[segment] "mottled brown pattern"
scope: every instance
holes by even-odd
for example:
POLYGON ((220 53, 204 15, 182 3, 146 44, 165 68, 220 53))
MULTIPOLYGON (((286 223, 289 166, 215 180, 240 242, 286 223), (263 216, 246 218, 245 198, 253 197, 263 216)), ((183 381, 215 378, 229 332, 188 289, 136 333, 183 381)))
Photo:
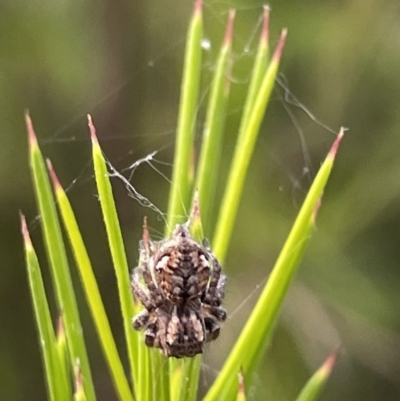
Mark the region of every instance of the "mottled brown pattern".
POLYGON ((132 277, 132 290, 135 296, 146 308, 133 319, 133 327, 137 330, 145 329, 145 342, 148 346, 158 348, 168 357, 190 357, 203 352, 204 344, 217 338, 220 330, 218 322, 226 320, 226 312, 220 306, 224 297, 226 282, 226 276, 221 274, 221 267, 210 249, 206 240, 201 244, 197 243, 190 234, 186 225, 177 225, 172 237, 164 241, 156 242, 151 241, 146 235, 140 243, 140 262, 139 267, 135 268, 132 277))

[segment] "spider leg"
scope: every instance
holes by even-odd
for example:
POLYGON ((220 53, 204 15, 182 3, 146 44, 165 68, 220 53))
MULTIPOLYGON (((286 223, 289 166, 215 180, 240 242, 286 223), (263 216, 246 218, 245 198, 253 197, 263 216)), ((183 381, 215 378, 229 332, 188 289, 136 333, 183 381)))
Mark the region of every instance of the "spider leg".
POLYGON ((203 303, 212 306, 219 307, 224 299, 227 280, 227 276, 221 273, 221 267, 217 260, 213 258, 214 266, 213 271, 212 271, 210 283, 204 295, 203 303))
POLYGON ((207 239, 203 239, 203 243, 202 243, 205 253, 212 264, 211 274, 211 278, 208 287, 204 296, 203 302, 210 304, 216 304, 218 307, 221 303, 223 299, 218 296, 219 291, 218 290, 219 285, 221 276, 221 266, 218 261, 214 256, 211 251, 211 249, 207 239))
POLYGON ((138 267, 136 267, 133 272, 132 277, 131 284, 131 288, 135 296, 149 312, 153 311, 156 307, 152 301, 150 297, 148 292, 144 289, 140 281, 140 277, 141 269, 138 267))
POLYGON ((148 325, 144 335, 145 344, 150 347, 152 347, 157 346, 157 340, 156 342, 157 336, 157 327, 155 322, 153 323, 151 323, 148 325))
POLYGON ((227 317, 227 314, 225 309, 219 306, 204 304, 204 302, 202 305, 202 309, 204 314, 209 315, 215 318, 219 321, 225 321, 227 317))
POLYGON ((209 342, 218 338, 220 333, 220 328, 214 318, 210 317, 205 317, 204 321, 206 332, 206 342, 209 342))
POLYGON ((148 323, 150 316, 149 312, 145 309, 135 316, 132 320, 132 325, 135 330, 140 330, 145 327, 148 323))
POLYGON ((152 249, 154 244, 150 241, 150 246, 145 243, 144 241, 140 241, 140 252, 141 258, 140 256, 141 263, 142 271, 141 271, 143 279, 153 299, 152 301, 156 308, 160 306, 163 302, 163 298, 158 287, 154 281, 153 277, 151 273, 151 266, 149 262, 150 252, 149 248, 152 249))
POLYGON ((216 291, 216 295, 220 302, 218 306, 220 305, 225 296, 225 292, 227 281, 227 276, 223 274, 221 274, 217 285, 216 291))

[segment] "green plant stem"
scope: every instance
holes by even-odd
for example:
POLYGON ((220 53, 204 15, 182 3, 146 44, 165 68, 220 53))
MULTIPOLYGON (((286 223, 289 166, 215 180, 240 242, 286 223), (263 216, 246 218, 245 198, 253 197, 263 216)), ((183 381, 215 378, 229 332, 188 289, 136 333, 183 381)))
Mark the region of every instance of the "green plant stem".
POLYGON ((341 130, 329 153, 321 167, 305 199, 291 231, 274 267, 267 283, 258 301, 216 380, 206 396, 204 401, 227 400, 232 399, 237 391, 236 375, 242 368, 246 379, 251 375, 272 333, 284 296, 293 277, 310 235, 320 203, 321 198, 329 177, 340 141, 343 135, 343 130, 341 130))
POLYGON ((68 378, 62 365, 63 361, 60 360, 57 350, 57 343, 53 327, 47 299, 46 296, 39 264, 36 253, 33 247, 25 221, 25 217, 21 215, 21 225, 25 248, 26 263, 31 293, 37 325, 44 366, 47 382, 47 388, 49 395, 50 401, 70 401, 72 392, 68 382, 68 378))
POLYGON ((214 239, 213 244, 214 253, 222 264, 225 258, 231 236, 234 223, 242 193, 246 175, 261 124, 274 84, 278 69, 284 43, 287 31, 283 31, 274 55, 265 74, 249 115, 241 126, 239 136, 229 175, 228 181, 222 202, 214 239))
POLYGON ((97 283, 89 257, 72 208, 64 190, 59 182, 54 170, 48 161, 48 166, 62 219, 71 244, 82 282, 85 293, 100 341, 108 365, 118 394, 121 401, 133 401, 133 396, 128 384, 112 333, 97 283))
POLYGON ((193 166, 191 166, 193 154, 193 144, 195 128, 195 122, 200 81, 201 61, 201 44, 203 28, 201 1, 197 0, 193 16, 191 20, 187 37, 180 101, 180 106, 177 131, 170 197, 168 207, 168 216, 167 237, 171 234, 175 226, 178 222, 182 222, 187 214, 187 208, 191 197, 191 193, 193 178, 193 166))
POLYGON ((231 9, 229 16, 224 42, 223 42, 217 62, 210 95, 205 123, 200 157, 196 177, 196 182, 195 187, 199 193, 199 202, 201 209, 203 226, 205 226, 206 232, 209 232, 209 225, 211 213, 211 208, 217 183, 219 162, 221 154, 221 148, 226 117, 226 109, 228 101, 230 85, 229 74, 231 67, 230 61, 233 30, 233 25, 235 13, 231 9))
POLYGON ((95 401, 95 393, 87 354, 80 321, 77 304, 70 274, 59 221, 56 210, 55 203, 45 165, 44 160, 39 149, 30 117, 26 114, 26 121, 30 147, 30 162, 36 196, 42 221, 44 237, 54 285, 56 292, 59 309, 63 314, 70 356, 70 361, 80 361, 82 373, 84 378, 83 385, 86 396, 88 401, 95 401))
MULTIPOLYGON (((139 333, 134 332, 131 326, 131 320, 137 310, 135 311, 133 301, 133 297, 130 290, 129 270, 118 217, 112 192, 112 188, 108 176, 107 166, 97 139, 94 126, 90 117, 88 115, 89 126, 91 134, 95 176, 99 197, 101 207, 104 220, 114 268, 116 276, 126 342, 128 353, 128 358, 133 378, 133 382, 137 385, 140 381, 140 366, 138 366, 138 349, 140 345, 140 341, 139 333)), ((137 393, 138 387, 135 387, 136 398, 140 401, 141 395, 137 393)))

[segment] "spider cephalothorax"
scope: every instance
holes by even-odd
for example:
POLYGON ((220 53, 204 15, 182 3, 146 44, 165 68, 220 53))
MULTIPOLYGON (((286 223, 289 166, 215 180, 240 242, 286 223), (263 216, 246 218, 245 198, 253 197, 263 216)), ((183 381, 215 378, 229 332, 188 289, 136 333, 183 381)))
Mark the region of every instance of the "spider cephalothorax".
POLYGON ((226 312, 220 306, 224 297, 226 281, 226 276, 221 274, 221 267, 216 258, 212 253, 206 239, 200 245, 190 234, 186 225, 177 225, 170 239, 158 242, 151 242, 145 226, 143 239, 140 243, 140 266, 134 269, 132 277, 132 289, 135 296, 146 308, 133 319, 133 327, 138 330, 145 328, 145 343, 149 346, 159 348, 165 355, 179 358, 186 356, 190 357, 203 352, 204 344, 217 338, 220 330, 218 322, 226 320, 226 312))

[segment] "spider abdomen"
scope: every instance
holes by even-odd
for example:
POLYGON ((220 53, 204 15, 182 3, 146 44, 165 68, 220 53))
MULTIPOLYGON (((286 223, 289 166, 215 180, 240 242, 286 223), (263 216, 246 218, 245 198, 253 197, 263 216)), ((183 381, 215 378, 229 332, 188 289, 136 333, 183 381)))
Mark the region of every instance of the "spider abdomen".
POLYGON ((167 255, 163 255, 156 264, 155 271, 156 279, 165 296, 175 302, 201 297, 207 286, 210 276, 210 267, 208 261, 196 243, 196 250, 192 244, 185 244, 167 255))

